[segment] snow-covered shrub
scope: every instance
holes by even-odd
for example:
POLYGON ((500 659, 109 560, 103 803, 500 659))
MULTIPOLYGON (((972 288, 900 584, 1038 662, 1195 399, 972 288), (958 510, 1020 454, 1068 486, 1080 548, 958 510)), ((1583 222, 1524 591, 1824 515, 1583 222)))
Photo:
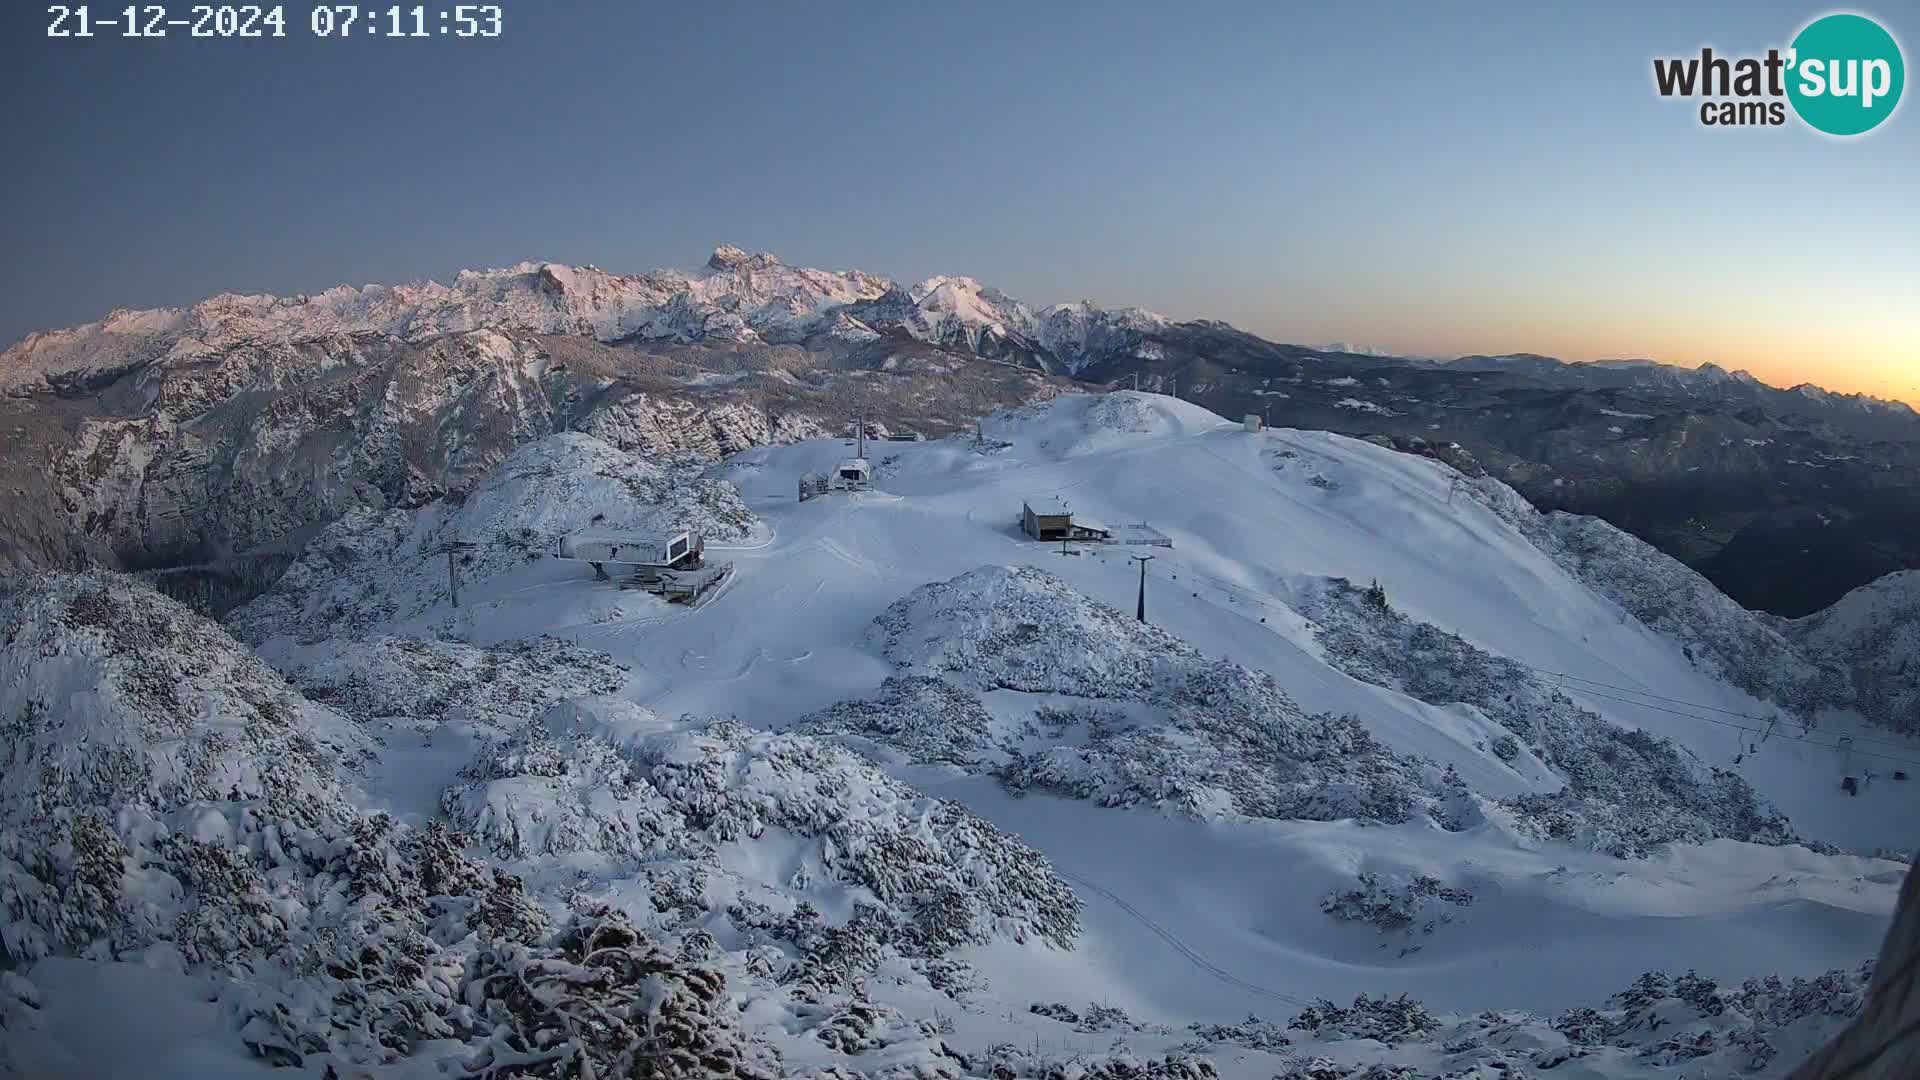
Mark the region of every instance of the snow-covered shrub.
POLYGON ((160 819, 126 811, 118 834, 94 825, 88 845, 107 845, 120 868, 118 896, 96 887, 88 901, 63 908, 88 918, 50 926, 41 943, 47 951, 80 952, 102 959, 153 957, 158 949, 186 970, 226 977, 215 982, 234 1039, 271 1063, 296 1065, 315 1055, 362 1066, 397 1060, 433 1041, 471 1036, 471 1016, 453 991, 473 949, 484 942, 536 942, 549 935, 551 923, 515 877, 466 856, 464 839, 437 825, 423 830, 406 828, 382 814, 323 820, 312 826, 265 816, 262 803, 222 805, 195 804, 160 819), (103 900, 111 901, 112 923, 94 922, 103 900))
POLYGON ((1270 675, 1206 657, 1173 635, 1097 603, 1054 576, 1032 567, 986 567, 914 590, 877 618, 872 632, 884 653, 909 674, 939 677, 977 692, 1004 690, 1078 697, 1104 706, 1085 716, 1088 737, 1080 745, 1008 746, 984 756, 1003 783, 1016 792, 1035 787, 1108 805, 1169 804, 1202 817, 1229 812, 1268 818, 1406 820, 1432 800, 1420 768, 1377 742, 1355 717, 1305 714, 1270 675), (1114 702, 1146 707, 1113 709, 1114 702))
POLYGON ((1056 746, 1034 753, 1014 752, 992 772, 1016 794, 1034 789, 1095 801, 1104 806, 1167 804, 1204 818, 1226 812, 1278 819, 1405 821, 1427 797, 1416 769, 1391 755, 1354 717, 1254 715, 1237 723, 1228 715, 1199 709, 1174 709, 1165 728, 1137 725, 1093 734, 1083 746, 1056 746))
POLYGON ((1568 1033, 1570 1040, 1632 1049, 1636 1057, 1659 1066, 1717 1054, 1745 1072, 1763 1067, 1778 1055, 1781 1038, 1796 1046, 1822 1043, 1862 1009, 1875 965, 1871 960, 1855 971, 1832 971, 1811 980, 1797 977, 1786 983, 1776 976, 1750 979, 1737 990, 1728 990, 1690 971, 1677 977, 1658 971, 1642 974, 1631 987, 1611 997, 1604 1024, 1596 1023, 1592 1009, 1564 1015, 1553 1026, 1568 1033))
POLYGON ((987 988, 987 980, 972 964, 950 957, 924 957, 911 960, 912 968, 926 979, 929 986, 951 998, 962 1001, 987 988))
POLYGON ((1391 997, 1371 998, 1363 993, 1356 996, 1351 1006, 1344 1008, 1324 999, 1304 1010, 1289 1022, 1288 1029, 1304 1031, 1317 1038, 1371 1039, 1391 1046, 1431 1034, 1441 1026, 1421 1003, 1403 994, 1391 997))
POLYGON ((1368 599, 1367 590, 1338 578, 1326 580, 1303 607, 1329 662, 1356 678, 1399 690, 1434 705, 1473 704, 1511 734, 1496 739, 1491 751, 1502 760, 1515 760, 1523 743, 1567 783, 1558 792, 1523 794, 1508 801, 1523 822, 1556 839, 1579 843, 1622 857, 1643 857, 1660 844, 1727 838, 1777 845, 1798 841, 1785 819, 1738 774, 1706 765, 1685 748, 1658 735, 1617 727, 1547 684, 1530 669, 1368 599))
POLYGON ((1038 853, 953 803, 929 798, 890 778, 857 754, 805 735, 756 732, 731 721, 670 723, 626 701, 590 698, 561 704, 505 744, 485 752, 443 800, 450 817, 508 857, 591 852, 635 863, 662 858, 707 859, 722 849, 751 845, 772 833, 805 841, 798 858, 805 880, 783 883, 799 895, 830 886, 854 886, 899 926, 892 945, 908 955, 933 955, 996 937, 1037 938, 1069 948, 1078 931, 1079 901, 1038 853))
POLYGON ((1862 1010, 1875 964, 1869 962, 1856 971, 1833 971, 1814 979, 1751 979, 1738 989, 1728 989, 1694 973, 1647 972, 1600 1007, 1577 1007, 1550 1019, 1522 1011, 1484 1012, 1470 1016, 1433 1016, 1406 999, 1361 999, 1353 1009, 1340 1009, 1325 1001, 1305 1011, 1288 1026, 1310 1040, 1341 1044, 1339 1058, 1317 1054, 1296 1059, 1279 1076, 1316 1080, 1353 1080, 1364 1077, 1479 1080, 1545 1074, 1574 1060, 1589 1059, 1578 1075, 1729 1077, 1783 1071, 1783 1055, 1826 1043, 1862 1010), (1418 1067, 1400 1064, 1410 1057, 1424 1062, 1418 1067))
MULTIPOLYGON (((88 575, 43 577, 29 589, 0 588, 0 636, 21 661, 0 672, 0 709, 17 718, 0 762, 0 969, 55 954, 145 962, 210 977, 231 1039, 268 1063, 359 1072, 410 1057, 457 1054, 476 1038, 512 1046, 514 1011, 473 986, 478 956, 523 956, 596 966, 567 939, 549 947, 551 920, 514 875, 469 856, 467 839, 438 824, 420 830, 360 809, 348 766, 367 750, 353 723, 300 696, 212 623, 127 579, 88 575)), ((655 973, 638 991, 656 1009, 639 1050, 667 1062, 690 1046, 705 1069, 725 1055, 683 1033, 725 1024, 668 1006, 655 973)), ((13 1027, 19 1010, 7 1005, 3 1022, 13 1027)))
MULTIPOLYGON (((784 912, 776 912, 768 905, 740 896, 727 910, 728 919, 750 947, 772 942, 786 946, 792 957, 772 966, 765 974, 790 988, 801 999, 816 1003, 863 991, 866 979, 891 955, 896 955, 903 941, 900 923, 888 910, 870 903, 854 903, 852 914, 841 923, 830 923, 810 902, 803 899, 784 912)), ((772 953, 761 953, 771 963, 772 953)))
POLYGON ((1073 1026, 1081 1021, 1079 1013, 1063 1002, 1036 1002, 1030 1004, 1028 1008, 1029 1014, 1040 1016, 1073 1026))
POLYGON ((1146 1031, 1146 1025, 1134 1021, 1120 1008, 1106 1004, 1090 1002, 1084 1011, 1078 1011, 1061 1002, 1043 1003, 1036 1002, 1029 1005, 1028 1012, 1033 1015, 1045 1017, 1068 1025, 1081 1033, 1094 1033, 1113 1030, 1128 1031, 1146 1031))
POLYGON ((1152 695, 1165 671, 1204 659, 1197 650, 1157 625, 1142 623, 1080 594, 1064 581, 1038 568, 989 566, 915 589, 876 617, 872 633, 886 656, 908 672, 952 674, 954 681, 980 689, 1006 689, 1108 700, 1143 700, 1152 695))
POLYGON ((1231 1025, 1195 1023, 1188 1026, 1194 1040, 1182 1048, 1197 1052, 1202 1051, 1211 1045, 1224 1043, 1272 1053, 1284 1051, 1293 1044, 1280 1025, 1250 1014, 1245 1020, 1231 1025))
POLYGON ((19 662, 0 672, 0 716, 13 718, 0 769, 6 797, 0 804, 0 823, 18 823, 73 807, 103 808, 133 801, 161 809, 194 800, 263 799, 274 812, 300 820, 322 813, 336 801, 337 771, 371 752, 368 742, 340 718, 292 693, 281 678, 212 622, 128 578, 99 574, 19 577, 0 582, 0 641, 19 662))
MULTIPOLYGON (((1323 1056, 1316 1056, 1291 1064, 1286 1071, 1275 1075, 1274 1080, 1429 1080, 1428 1075, 1410 1065, 1392 1065, 1377 1063, 1361 1064, 1343 1064, 1323 1056)), ((1519 1076, 1512 1080, 1523 1080, 1519 1076)))
POLYGON ((356 820, 347 836, 333 838, 326 855, 303 869, 301 918, 288 927, 284 946, 260 960, 231 957, 222 966, 250 973, 251 980, 230 985, 223 1002, 241 1037, 258 1055, 280 1064, 297 1064, 310 1054, 325 1053, 355 1064, 385 1063, 415 1053, 424 1042, 470 1036, 475 1022, 456 990, 472 949, 485 942, 537 942, 551 931, 550 923, 515 879, 465 856, 463 839, 440 827, 414 831, 381 814, 356 820))
POLYGON ((0 582, 0 640, 17 660, 0 671, 0 715, 13 718, 0 754, 0 957, 28 960, 60 951, 110 955, 172 938, 182 888, 169 869, 167 854, 186 851, 168 837, 202 828, 231 837, 233 820, 277 823, 281 831, 339 831, 353 816, 342 780, 372 749, 350 722, 302 698, 215 624, 128 578, 87 573, 0 582))
POLYGON ((1112 1054, 1096 1056, 1083 1054, 1065 1058, 1039 1053, 1010 1044, 1001 1044, 990 1048, 977 1059, 968 1059, 964 1064, 966 1077, 984 1077, 990 1080, 1217 1080, 1218 1070, 1209 1058, 1177 1050, 1158 1058, 1138 1056, 1125 1049, 1112 1054))
POLYGON ((1438 925, 1454 921, 1458 909, 1472 905, 1473 895, 1469 890, 1446 886, 1439 879, 1425 875, 1383 878, 1371 872, 1358 875, 1358 888, 1330 894, 1322 902, 1322 910, 1338 919, 1367 923, 1383 931, 1430 934, 1438 925))
POLYGON ((893 676, 884 681, 876 698, 842 702, 802 717, 790 730, 820 736, 854 736, 875 741, 908 755, 916 763, 942 762, 963 765, 975 762, 990 738, 988 713, 976 696, 940 678, 925 676, 893 676))
POLYGON ((585 1076, 676 1078, 715 1077, 768 1078, 780 1075, 778 1057, 765 1045, 743 1036, 726 996, 726 980, 719 971, 674 960, 616 911, 583 912, 546 947, 496 942, 476 955, 459 988, 459 998, 474 1010, 485 1040, 463 1063, 467 1075, 539 1077, 559 1080, 585 1076))
POLYGON ((609 694, 620 687, 624 669, 605 654, 547 637, 484 649, 457 641, 402 638, 382 635, 361 641, 340 641, 301 651, 286 674, 304 696, 358 720, 397 716, 425 724, 450 720, 500 731, 515 730, 557 701, 592 694, 609 694))
POLYGON ((839 1053, 857 1055, 907 1041, 917 1041, 939 1035, 937 1024, 931 1020, 911 1020, 894 1007, 865 1000, 855 1000, 830 1006, 797 1006, 795 1010, 803 1022, 816 1021, 810 1032, 813 1038, 839 1053))
POLYGON ((1490 751, 1500 760, 1510 763, 1518 758, 1520 751, 1520 746, 1517 740, 1511 735, 1501 735, 1492 740, 1489 744, 1490 751))

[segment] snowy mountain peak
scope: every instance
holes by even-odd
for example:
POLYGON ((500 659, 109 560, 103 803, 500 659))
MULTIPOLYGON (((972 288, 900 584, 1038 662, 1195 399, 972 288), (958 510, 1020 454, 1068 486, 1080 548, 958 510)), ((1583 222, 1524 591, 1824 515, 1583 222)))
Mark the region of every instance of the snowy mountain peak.
POLYGON ((1011 332, 1025 334, 1034 321, 1024 305, 996 289, 988 287, 969 277, 936 276, 920 282, 906 292, 919 310, 923 325, 932 333, 939 334, 941 322, 949 319, 963 326, 1001 335, 1011 332))
POLYGON ((1012 303, 1010 298, 968 276, 942 276, 929 277, 909 288, 908 293, 915 303, 933 310, 958 311, 968 308, 988 307, 997 303, 1012 303))
POLYGON ((706 263, 707 268, 714 271, 733 271, 745 268, 764 268, 781 265, 780 260, 770 253, 751 253, 740 247, 729 244, 721 244, 715 248, 706 263))

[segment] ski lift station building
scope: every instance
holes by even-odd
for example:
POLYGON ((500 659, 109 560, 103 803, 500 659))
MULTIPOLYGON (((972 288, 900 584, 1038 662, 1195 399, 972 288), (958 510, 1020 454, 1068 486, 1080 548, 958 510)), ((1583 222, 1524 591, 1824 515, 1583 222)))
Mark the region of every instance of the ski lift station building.
POLYGON ((800 501, 827 495, 831 492, 856 492, 869 490, 871 486, 870 462, 862 456, 843 460, 829 473, 805 473, 799 478, 798 493, 800 501))
POLYGON ((871 480, 869 462, 864 456, 844 459, 835 469, 832 478, 832 486, 835 490, 862 491, 869 489, 871 480))
POLYGON ((602 565, 606 564, 663 569, 692 569, 702 565, 704 558, 704 541, 699 533, 682 530, 656 536, 611 532, 584 532, 569 534, 559 539, 556 557, 602 565))
POLYGON ((1090 520, 1076 521, 1072 512, 1063 501, 1055 497, 1034 497, 1023 501, 1022 529, 1034 539, 1046 541, 1059 540, 1076 540, 1101 541, 1109 539, 1113 533, 1103 525, 1090 520))

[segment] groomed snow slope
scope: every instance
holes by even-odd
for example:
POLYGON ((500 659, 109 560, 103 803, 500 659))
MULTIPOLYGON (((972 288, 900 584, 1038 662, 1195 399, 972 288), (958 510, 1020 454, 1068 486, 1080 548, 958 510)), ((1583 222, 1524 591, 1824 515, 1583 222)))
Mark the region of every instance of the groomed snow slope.
MULTIPOLYGON (((1147 553, 1148 619, 1204 655, 1267 674, 1306 714, 1354 714, 1390 750, 1453 768, 1479 795, 1500 799, 1553 786, 1529 755, 1507 766, 1490 745, 1501 729, 1474 707, 1430 703, 1347 676, 1323 659, 1315 629, 1302 615, 1332 576, 1379 584, 1394 611, 1541 670, 1657 694, 1685 717, 1620 700, 1634 695, 1541 676, 1604 720, 1671 738, 1709 764, 1735 769, 1805 837, 1855 851, 1911 847, 1920 817, 1920 784, 1877 783, 1854 799, 1837 790, 1842 763, 1832 750, 1793 740, 1795 722, 1734 766, 1736 730, 1701 719, 1776 712, 1695 668, 1680 650, 1570 575, 1473 489, 1455 490, 1445 465, 1328 434, 1280 430, 1251 434, 1187 403, 1152 395, 1071 396, 986 422, 987 450, 970 440, 872 444, 878 491, 795 502, 799 476, 827 469, 849 452, 837 439, 749 452, 720 470, 761 524, 715 558, 733 561, 736 573, 705 605, 689 611, 594 581, 582 565, 507 559, 464 587, 457 612, 430 591, 431 571, 396 570, 402 602, 353 625, 359 635, 429 636, 450 632, 479 647, 548 634, 607 652, 627 669, 621 695, 662 715, 728 716, 776 730, 844 700, 873 698, 900 668, 874 633, 874 619, 917 588, 995 565, 1037 565, 1086 596, 1131 614, 1140 577, 1128 554, 1147 553), (1019 533, 1021 500, 1059 497, 1078 514, 1118 526, 1145 521, 1174 539, 1173 549, 1104 546, 1069 555, 1019 533)), ((1649 969, 1695 969, 1726 984, 1769 973, 1810 975, 1856 965, 1876 950, 1904 867, 1882 860, 1720 840, 1623 860, 1489 823, 1449 833, 1422 816, 1398 825, 1271 820, 1013 794, 989 775, 867 747, 921 792, 958 802, 1044 853, 1087 905, 1073 952, 1001 941, 964 952, 988 983, 967 1008, 902 990, 896 1008, 954 1024, 957 1047, 1038 1043, 1053 1054, 1106 1051, 1115 1031, 1027 1015, 1031 1001, 1114 1004, 1148 1027, 1124 1035, 1142 1053, 1162 1053, 1189 1038, 1189 1023, 1236 1023, 1251 1011, 1281 1021, 1314 999, 1409 992, 1437 1011, 1526 1008, 1541 1012, 1599 1003, 1649 969), (1431 934, 1395 935, 1323 914, 1321 902, 1366 872, 1394 882, 1425 874, 1475 899, 1431 934)), ((457 763, 427 754, 381 771, 416 806, 459 782, 457 763)), ((1213 1048, 1225 1076, 1273 1076, 1273 1056, 1213 1048)), ((1599 1055, 1566 1075, 1643 1076, 1648 1065, 1599 1055)), ((299 664, 304 646, 284 635, 266 643, 277 663, 299 664)), ((985 696, 990 713, 1032 708, 1000 691, 985 696)), ((394 549, 394 559, 443 568, 428 556, 394 549)), ((1920 744, 1878 747, 1920 761, 1920 744)), ((1823 736, 1847 718, 1822 718, 1823 736)))

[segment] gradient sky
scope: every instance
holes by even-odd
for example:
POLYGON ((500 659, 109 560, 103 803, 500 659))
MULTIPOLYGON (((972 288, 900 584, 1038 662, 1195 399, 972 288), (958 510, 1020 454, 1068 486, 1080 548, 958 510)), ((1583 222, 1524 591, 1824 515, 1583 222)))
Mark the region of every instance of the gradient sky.
MULTIPOLYGON (((1080 298, 1228 321, 1284 342, 1345 341, 1416 354, 1531 351, 1578 359, 1630 356, 1748 368, 1763 378, 1920 400, 1920 113, 1910 101, 1875 134, 1839 142, 1801 128, 1703 129, 1692 105, 1653 94, 1651 57, 1780 47, 1822 7, 1796 3, 1572 5, 1036 3, 655 3, 507 0, 501 41, 315 41, 304 28, 311 0, 300 0, 288 41, 48 40, 42 5, 3 5, 0 74, 6 88, 0 164, 0 340, 97 318, 112 308, 181 304, 224 290, 292 293, 546 258, 628 271, 699 264, 720 241, 778 253, 789 262, 913 277, 968 273, 1037 305, 1080 298)), ((1913 65, 1920 8, 1865 7, 1901 38, 1913 65)))

